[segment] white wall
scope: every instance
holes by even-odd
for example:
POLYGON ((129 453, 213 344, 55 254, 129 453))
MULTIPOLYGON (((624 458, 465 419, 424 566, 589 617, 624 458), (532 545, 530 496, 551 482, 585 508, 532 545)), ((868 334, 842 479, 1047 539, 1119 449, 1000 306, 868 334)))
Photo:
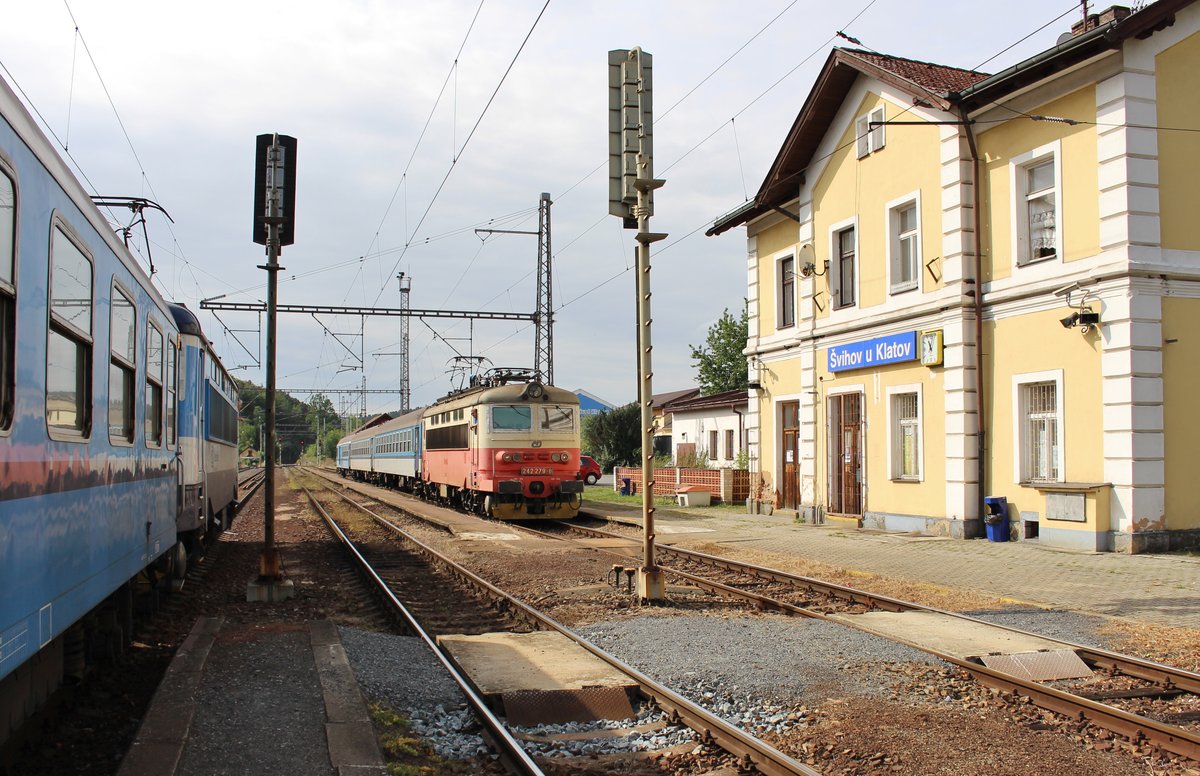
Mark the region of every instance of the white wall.
MULTIPOLYGON (((672 453, 673 457, 680 443, 694 443, 698 454, 702 451, 709 455, 709 432, 714 430, 718 432, 718 447, 716 460, 709 460, 709 465, 715 468, 734 468, 737 455, 744 445, 744 440, 739 432, 739 416, 731 410, 713 410, 690 412, 674 412, 672 424, 672 453), (726 446, 726 430, 732 430, 734 447, 727 457, 726 446)), ((742 428, 745 425, 743 411, 742 428)))

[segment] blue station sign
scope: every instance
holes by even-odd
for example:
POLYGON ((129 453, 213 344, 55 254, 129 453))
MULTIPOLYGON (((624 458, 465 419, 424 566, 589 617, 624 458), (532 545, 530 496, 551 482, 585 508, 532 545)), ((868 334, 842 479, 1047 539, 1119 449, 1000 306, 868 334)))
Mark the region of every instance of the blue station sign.
POLYGON ((918 354, 916 345, 917 331, 911 331, 893 335, 880 337, 827 348, 828 371, 837 372, 917 360, 918 354))

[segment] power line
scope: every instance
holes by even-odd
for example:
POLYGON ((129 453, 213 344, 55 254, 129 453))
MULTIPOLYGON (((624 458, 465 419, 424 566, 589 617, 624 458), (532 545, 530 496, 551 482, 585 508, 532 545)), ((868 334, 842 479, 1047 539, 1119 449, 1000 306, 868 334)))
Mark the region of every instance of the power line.
MULTIPOLYGON (((468 135, 454 155, 451 164, 414 229, 413 234, 418 233, 448 181, 462 155, 479 127, 511 71, 524 49, 549 5, 550 0, 546 1, 500 79, 468 135)), ((389 279, 395 275, 411 241, 409 239, 388 275, 389 279)), ((380 287, 373 303, 378 302, 386 287, 386 283, 380 287)))
MULTIPOLYGON (((485 0, 480 0, 479 4, 444 80, 441 88, 432 106, 396 187, 388 204, 366 252, 369 253, 377 241, 397 196, 404 185, 409 171, 452 75, 457 71, 458 63, 484 4, 485 0)), ((406 230, 405 239, 410 237, 406 230)))

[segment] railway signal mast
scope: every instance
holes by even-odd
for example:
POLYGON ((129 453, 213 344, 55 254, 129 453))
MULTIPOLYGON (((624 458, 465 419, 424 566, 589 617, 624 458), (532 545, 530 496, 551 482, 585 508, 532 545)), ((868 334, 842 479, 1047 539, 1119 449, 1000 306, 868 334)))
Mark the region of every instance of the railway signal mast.
POLYGON ((293 593, 292 581, 282 579, 282 565, 274 540, 275 470, 277 456, 276 425, 277 275, 281 269, 278 260, 283 245, 292 245, 294 240, 297 140, 293 137, 276 134, 264 134, 257 136, 254 199, 253 242, 266 246, 267 263, 258 267, 268 272, 266 382, 266 459, 264 489, 264 545, 260 558, 258 578, 250 581, 247 590, 247 601, 280 601, 291 597, 293 593))
POLYGON ((625 228, 637 228, 637 311, 638 391, 642 437, 642 511, 644 531, 644 561, 638 572, 638 595, 643 601, 665 600, 664 572, 655 564, 654 552, 653 459, 651 298, 650 281, 650 244, 664 239, 668 234, 650 232, 649 220, 653 212, 653 191, 666 183, 653 177, 652 88, 652 57, 638 47, 631 50, 612 50, 608 56, 609 84, 609 213, 620 217, 625 228))

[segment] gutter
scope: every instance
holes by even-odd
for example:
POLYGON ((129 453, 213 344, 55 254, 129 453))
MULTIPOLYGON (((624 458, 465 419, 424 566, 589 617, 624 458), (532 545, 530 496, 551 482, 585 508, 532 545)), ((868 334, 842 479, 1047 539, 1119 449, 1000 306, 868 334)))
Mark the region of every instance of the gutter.
POLYGON ((959 104, 976 99, 991 102, 983 93, 1078 49, 1092 45, 1102 50, 1119 48, 1122 42, 1128 38, 1145 36, 1174 23, 1174 12, 1193 4, 1194 0, 1160 0, 1122 19, 1114 20, 1072 38, 1017 64, 975 83, 959 92, 947 94, 948 100, 959 104))
POLYGON ((981 162, 974 134, 965 108, 959 107, 963 129, 970 149, 973 173, 972 190, 974 240, 974 283, 975 343, 977 439, 977 477, 979 490, 976 501, 980 521, 985 514, 984 501, 987 491, 987 429, 985 403, 985 362, 983 350, 983 308, 981 210, 981 162))

